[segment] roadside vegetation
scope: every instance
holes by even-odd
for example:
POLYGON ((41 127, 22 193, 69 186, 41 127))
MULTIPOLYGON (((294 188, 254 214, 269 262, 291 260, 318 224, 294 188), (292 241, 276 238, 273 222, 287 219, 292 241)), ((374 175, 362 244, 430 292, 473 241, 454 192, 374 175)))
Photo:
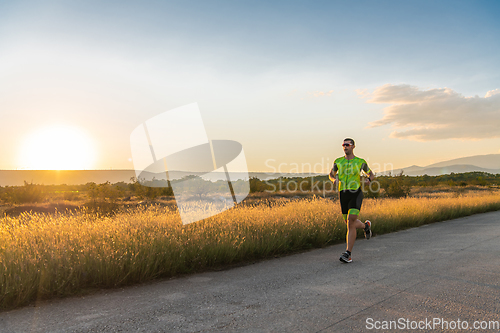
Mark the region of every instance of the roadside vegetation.
MULTIPOLYGON (((79 186, 46 186, 29 184, 16 188, 2 188, 1 196, 4 205, 15 207, 40 206, 59 203, 71 203, 75 208, 49 213, 24 211, 0 216, 0 309, 9 309, 43 299, 83 294, 96 289, 116 287, 234 265, 343 242, 346 230, 339 209, 335 191, 275 192, 255 191, 241 205, 205 220, 183 226, 175 205, 175 201, 169 193, 161 192, 152 198, 148 196, 146 188, 136 182, 130 184, 90 184, 79 186), (38 199, 34 202, 21 200, 30 196, 38 199), (15 205, 8 200, 17 200, 15 205)), ((500 192, 494 183, 482 184, 451 185, 438 182, 431 186, 411 186, 404 175, 388 178, 386 185, 381 177, 379 194, 364 200, 361 218, 369 218, 374 221, 373 233, 377 235, 434 222, 500 209, 500 192), (394 182, 405 189, 399 197, 389 195, 390 187, 394 182)))
MULTIPOLYGON (((173 192, 171 187, 152 187, 144 186, 133 177, 129 183, 121 182, 113 184, 108 182, 100 184, 90 183, 79 185, 42 185, 25 182, 23 186, 0 186, 0 203, 5 207, 37 204, 46 206, 50 204, 63 203, 74 206, 92 206, 97 207, 103 203, 126 203, 132 201, 145 201, 173 199, 173 192)), ((365 188, 365 195, 372 197, 404 197, 410 195, 414 189, 423 188, 423 189, 448 187, 452 191, 465 191, 471 187, 497 188, 500 184, 500 174, 492 174, 480 172, 470 172, 437 176, 407 176, 402 173, 397 175, 377 177, 377 181, 371 189, 365 188)), ((333 185, 326 175, 321 176, 299 177, 282 177, 274 179, 262 180, 255 178, 250 178, 250 193, 283 196, 295 195, 300 196, 320 195, 324 197, 331 197, 337 195, 333 185)))

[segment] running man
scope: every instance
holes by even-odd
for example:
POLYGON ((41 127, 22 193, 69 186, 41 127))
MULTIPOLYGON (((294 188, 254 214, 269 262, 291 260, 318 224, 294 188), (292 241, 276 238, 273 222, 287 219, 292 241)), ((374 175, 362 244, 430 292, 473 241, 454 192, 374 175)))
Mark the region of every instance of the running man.
POLYGON ((346 241, 347 247, 345 252, 341 255, 339 260, 345 263, 352 263, 351 253, 356 237, 356 229, 364 229, 365 239, 370 239, 372 234, 371 227, 371 223, 368 219, 363 223, 358 218, 362 203, 363 197, 363 193, 361 187, 361 171, 364 171, 368 176, 365 184, 371 183, 375 177, 364 159, 354 156, 353 151, 355 144, 354 140, 350 138, 345 138, 342 145, 345 156, 337 158, 328 177, 334 182, 335 187, 338 183, 339 192, 339 196, 343 218, 347 225, 347 230, 346 241))

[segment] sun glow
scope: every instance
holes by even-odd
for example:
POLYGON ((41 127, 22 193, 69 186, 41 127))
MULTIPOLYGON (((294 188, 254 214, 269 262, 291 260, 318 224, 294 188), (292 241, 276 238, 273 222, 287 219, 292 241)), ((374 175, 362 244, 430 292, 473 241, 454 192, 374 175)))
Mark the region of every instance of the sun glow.
POLYGON ((21 148, 19 161, 22 169, 41 170, 79 170, 92 168, 94 162, 95 154, 91 140, 83 131, 78 128, 64 125, 58 125, 40 129, 32 134, 26 139, 21 148))

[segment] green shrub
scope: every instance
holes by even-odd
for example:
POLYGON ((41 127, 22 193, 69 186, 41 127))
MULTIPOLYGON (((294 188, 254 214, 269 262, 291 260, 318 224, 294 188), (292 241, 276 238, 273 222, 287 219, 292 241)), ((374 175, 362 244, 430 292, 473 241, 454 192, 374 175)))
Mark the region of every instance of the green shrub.
POLYGON ((4 201, 15 204, 32 203, 45 202, 46 197, 41 185, 37 185, 24 181, 24 186, 16 186, 12 187, 8 186, 5 189, 3 196, 4 201))
POLYGON ((263 192, 270 189, 270 185, 269 187, 265 182, 260 180, 256 177, 251 177, 249 180, 250 189, 250 193, 263 192))
POLYGON ((146 182, 142 180, 140 182, 137 178, 133 177, 131 179, 132 183, 128 185, 130 191, 138 198, 143 199, 153 200, 161 196, 174 196, 173 190, 169 183, 167 182, 164 183, 156 180, 146 182), (147 184, 152 186, 146 186, 141 183, 147 184), (157 186, 160 185, 168 185, 169 186, 157 186))
POLYGON ((409 179, 401 172, 401 173, 395 176, 384 177, 380 179, 380 185, 384 190, 387 197, 394 198, 407 197, 411 191, 411 187, 409 179))
POLYGON ((367 198, 379 198, 380 196, 380 192, 381 186, 380 182, 376 179, 372 181, 369 185, 366 185, 364 179, 362 179, 361 186, 363 193, 364 197, 367 198))
POLYGON ((78 191, 67 191, 63 193, 63 200, 72 201, 78 201, 80 196, 78 191))

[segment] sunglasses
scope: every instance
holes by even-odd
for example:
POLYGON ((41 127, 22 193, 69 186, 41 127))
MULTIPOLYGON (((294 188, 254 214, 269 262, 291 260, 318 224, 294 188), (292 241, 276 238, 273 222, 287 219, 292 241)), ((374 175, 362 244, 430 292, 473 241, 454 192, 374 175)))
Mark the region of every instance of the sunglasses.
POLYGON ((345 147, 349 147, 354 145, 350 143, 349 143, 343 143, 342 146, 345 147))

